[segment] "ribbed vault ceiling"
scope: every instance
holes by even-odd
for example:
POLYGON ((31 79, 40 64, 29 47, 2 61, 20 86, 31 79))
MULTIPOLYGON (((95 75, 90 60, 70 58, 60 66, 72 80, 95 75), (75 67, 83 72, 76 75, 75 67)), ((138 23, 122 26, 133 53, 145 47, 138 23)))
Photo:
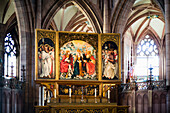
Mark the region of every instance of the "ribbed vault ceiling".
POLYGON ((73 2, 68 2, 70 3, 65 4, 55 15, 52 21, 51 26, 55 29, 61 31, 65 31, 82 32, 94 32, 94 31, 86 15, 83 11, 77 4, 73 2))
POLYGON ((155 36, 160 38, 161 39, 164 35, 165 24, 164 23, 164 17, 160 9, 153 1, 154 0, 136 0, 134 4, 130 15, 129 16, 126 26, 125 31, 125 32, 130 30, 127 29, 131 29, 131 30, 134 40, 138 40, 138 39, 142 34, 148 30, 152 31, 152 32, 155 36))
POLYGON ((14 0, 0 0, 0 23, 6 24, 6 23, 8 20, 12 15, 12 13, 13 15, 15 11, 14 8, 14 0))

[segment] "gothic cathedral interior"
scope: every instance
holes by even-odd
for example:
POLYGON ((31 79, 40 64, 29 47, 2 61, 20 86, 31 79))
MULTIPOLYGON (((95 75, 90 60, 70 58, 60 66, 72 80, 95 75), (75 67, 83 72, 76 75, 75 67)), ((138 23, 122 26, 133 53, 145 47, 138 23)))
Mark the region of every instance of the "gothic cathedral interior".
POLYGON ((170 22, 170 0, 0 0, 0 113, 170 113, 170 22))

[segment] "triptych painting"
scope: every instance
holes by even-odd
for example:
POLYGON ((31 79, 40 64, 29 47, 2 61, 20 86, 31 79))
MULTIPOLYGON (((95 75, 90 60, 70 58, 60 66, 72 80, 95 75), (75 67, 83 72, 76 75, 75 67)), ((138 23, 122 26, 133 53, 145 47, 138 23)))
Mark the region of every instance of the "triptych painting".
POLYGON ((107 34, 87 33, 59 32, 48 30, 37 29, 36 32, 36 40, 35 44, 36 48, 35 53, 35 59, 36 79, 39 80, 94 80, 120 80, 120 35, 118 34, 107 34))

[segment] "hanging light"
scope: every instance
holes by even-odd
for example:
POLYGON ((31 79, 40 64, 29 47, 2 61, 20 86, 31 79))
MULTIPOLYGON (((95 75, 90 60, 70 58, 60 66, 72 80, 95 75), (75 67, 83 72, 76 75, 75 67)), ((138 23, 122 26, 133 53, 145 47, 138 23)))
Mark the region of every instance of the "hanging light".
POLYGON ((151 15, 147 16, 148 19, 152 19, 159 18, 159 15, 151 15))

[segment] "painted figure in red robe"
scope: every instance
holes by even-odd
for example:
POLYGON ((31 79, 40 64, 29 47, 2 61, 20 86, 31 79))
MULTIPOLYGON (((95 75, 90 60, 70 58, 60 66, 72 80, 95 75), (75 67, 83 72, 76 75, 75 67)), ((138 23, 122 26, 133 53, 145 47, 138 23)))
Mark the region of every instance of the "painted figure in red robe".
POLYGON ((85 72, 90 76, 94 74, 95 72, 95 59, 93 55, 92 56, 91 51, 87 51, 87 54, 85 55, 86 57, 84 59, 85 64, 84 62, 85 69, 85 72))
POLYGON ((63 55, 63 57, 60 63, 60 67, 61 77, 65 76, 65 78, 68 78, 66 77, 71 78, 71 76, 73 72, 72 69, 73 71, 73 58, 71 54, 70 55, 70 51, 66 51, 66 53, 67 54, 63 55))

